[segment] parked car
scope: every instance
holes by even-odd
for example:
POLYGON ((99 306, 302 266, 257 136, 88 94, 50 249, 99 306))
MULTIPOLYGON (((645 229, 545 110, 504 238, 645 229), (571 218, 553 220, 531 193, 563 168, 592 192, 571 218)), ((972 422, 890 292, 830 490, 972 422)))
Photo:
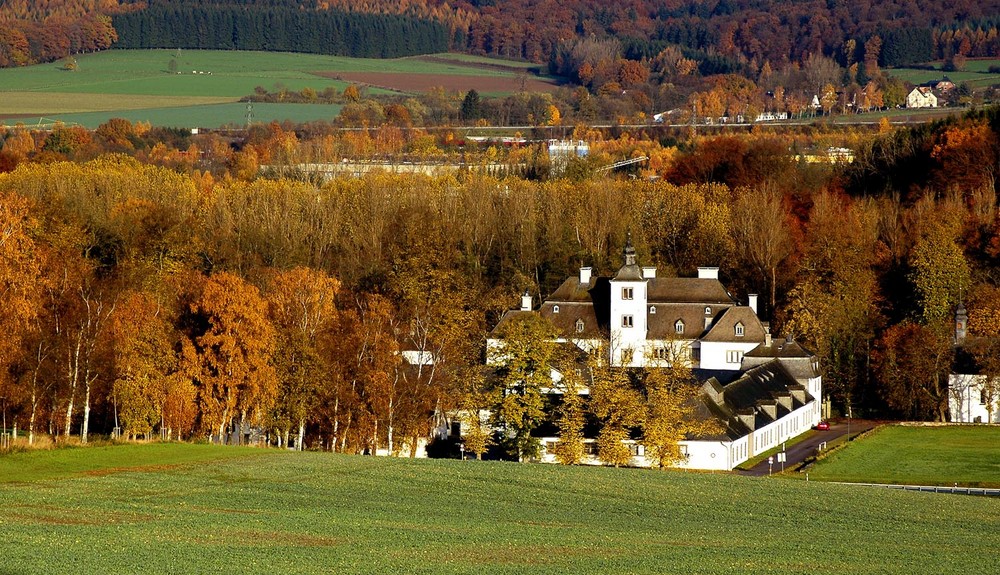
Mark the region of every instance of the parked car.
POLYGON ((830 424, 826 421, 821 421, 814 426, 814 429, 818 430, 825 431, 830 429, 830 424))

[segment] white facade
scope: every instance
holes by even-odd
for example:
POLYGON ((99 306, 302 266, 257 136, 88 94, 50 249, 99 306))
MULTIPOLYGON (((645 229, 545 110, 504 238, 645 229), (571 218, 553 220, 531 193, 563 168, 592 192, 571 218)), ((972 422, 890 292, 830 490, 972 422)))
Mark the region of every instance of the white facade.
POLYGON ((632 281, 612 279, 611 284, 611 307, 610 340, 612 359, 614 365, 637 367, 645 364, 647 332, 648 334, 647 311, 647 286, 645 280, 632 281))
POLYGON ((916 87, 908 94, 906 102, 907 108, 934 108, 938 106, 938 100, 930 88, 924 87, 916 87))
MULTIPOLYGON (((721 440, 686 440, 680 442, 681 450, 686 456, 686 460, 675 465, 677 469, 729 471, 758 455, 766 452, 809 430, 820 421, 820 402, 814 401, 765 426, 737 439, 721 440)), ((628 466, 637 467, 652 467, 657 463, 645 457, 646 450, 641 441, 628 440, 632 455, 628 466)), ((559 440, 558 436, 541 438, 542 449, 540 461, 544 463, 557 463, 555 448, 559 440)), ((602 461, 596 456, 596 439, 584 440, 585 454, 581 463, 587 465, 603 465, 602 461)))
POLYGON ((1000 423, 1000 385, 994 386, 992 393, 986 387, 986 376, 966 374, 950 374, 949 379, 949 403, 952 422, 969 423, 1000 423))

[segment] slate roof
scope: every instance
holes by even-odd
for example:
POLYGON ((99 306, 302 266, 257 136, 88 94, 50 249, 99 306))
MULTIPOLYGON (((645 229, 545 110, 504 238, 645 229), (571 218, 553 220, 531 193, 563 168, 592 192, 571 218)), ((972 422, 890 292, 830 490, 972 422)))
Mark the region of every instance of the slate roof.
POLYGON ((705 342, 755 342, 764 341, 766 333, 763 325, 751 308, 744 306, 733 306, 725 309, 718 319, 714 321, 708 332, 699 339, 705 342), (739 323, 743 325, 743 335, 737 337, 735 327, 739 323))
POLYGON ((509 310, 504 313, 497 325, 492 331, 490 335, 495 337, 497 336, 501 336, 505 333, 507 328, 515 318, 523 316, 527 314, 533 314, 534 312, 517 309, 515 310, 509 310))
POLYGON ((788 338, 777 338, 772 341, 770 346, 762 344, 743 355, 743 367, 751 367, 764 364, 774 359, 781 359, 787 370, 795 377, 801 379, 808 379, 820 376, 818 363, 815 354, 800 345, 789 336, 788 338))
POLYGON ((703 386, 703 397, 707 408, 724 423, 727 435, 734 440, 745 435, 751 431, 771 423, 815 400, 780 360, 773 360, 749 370, 731 383, 724 385, 714 378, 707 380, 703 386))
POLYGON ((655 314, 647 311, 648 330, 647 339, 696 339, 705 332, 705 318, 710 318, 714 324, 717 318, 721 316, 728 308, 715 305, 706 306, 701 303, 651 303, 647 308, 656 308, 655 314), (678 320, 684 322, 683 333, 677 333, 675 327, 678 320), (712 315, 705 316, 705 307, 712 307, 712 315))
POLYGON ((541 316, 549 320, 563 337, 570 339, 596 339, 602 337, 603 327, 598 321, 593 304, 584 302, 560 302, 546 301, 538 311, 541 316), (577 322, 583 320, 583 331, 577 331, 577 322))
POLYGON ((718 279, 694 278, 658 278, 649 279, 648 290, 648 300, 649 304, 670 302, 683 303, 726 304, 731 305, 735 303, 734 299, 730 296, 718 279))

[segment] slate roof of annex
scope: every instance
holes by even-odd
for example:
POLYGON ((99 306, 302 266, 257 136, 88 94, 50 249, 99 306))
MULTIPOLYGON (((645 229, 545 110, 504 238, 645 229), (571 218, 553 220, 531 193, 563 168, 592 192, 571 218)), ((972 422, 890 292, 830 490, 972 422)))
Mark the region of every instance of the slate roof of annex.
POLYGON ((763 427, 783 417, 814 400, 803 385, 797 381, 781 361, 773 360, 767 363, 750 369, 737 379, 724 386, 714 379, 707 380, 702 388, 706 390, 704 398, 707 406, 725 425, 727 434, 732 440, 744 436, 754 429, 763 427), (763 404, 774 405, 775 414, 774 418, 764 409, 758 407, 763 404), (753 429, 739 415, 753 417, 753 429), (791 408, 785 406, 778 398, 782 398, 791 408))

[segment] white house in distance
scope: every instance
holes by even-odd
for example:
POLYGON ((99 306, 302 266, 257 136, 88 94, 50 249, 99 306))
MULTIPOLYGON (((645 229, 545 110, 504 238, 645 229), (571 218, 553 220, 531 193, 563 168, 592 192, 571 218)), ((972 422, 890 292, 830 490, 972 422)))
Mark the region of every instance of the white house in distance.
MULTIPOLYGON (((502 348, 504 326, 521 314, 538 314, 548 319, 559 331, 558 341, 589 354, 607 342, 609 364, 621 367, 665 367, 674 361, 686 361, 702 381, 703 417, 716 417, 725 431, 717 437, 699 438, 681 442, 688 459, 679 467, 727 470, 809 429, 820 420, 821 382, 816 357, 791 340, 773 341, 766 326, 756 317, 757 296, 748 295, 748 305, 742 305, 729 294, 718 279, 718 268, 699 268, 696 278, 660 278, 653 267, 640 267, 630 240, 623 250, 623 264, 612 277, 595 277, 591 268, 581 267, 579 275, 569 278, 535 310, 530 295, 523 296, 521 308, 507 312, 487 340, 490 350, 502 348)), ((630 440, 633 466, 649 466, 642 443, 630 440)), ((554 449, 559 437, 542 437, 543 462, 555 461, 554 449)), ((600 464, 592 444, 586 463, 600 464)), ((553 385, 549 392, 560 393, 559 385, 553 385)), ((552 371, 555 384, 561 376, 552 371)))
POLYGON ((920 86, 915 88, 907 95, 906 104, 906 108, 936 108, 939 104, 936 96, 930 88, 925 86, 920 86))

